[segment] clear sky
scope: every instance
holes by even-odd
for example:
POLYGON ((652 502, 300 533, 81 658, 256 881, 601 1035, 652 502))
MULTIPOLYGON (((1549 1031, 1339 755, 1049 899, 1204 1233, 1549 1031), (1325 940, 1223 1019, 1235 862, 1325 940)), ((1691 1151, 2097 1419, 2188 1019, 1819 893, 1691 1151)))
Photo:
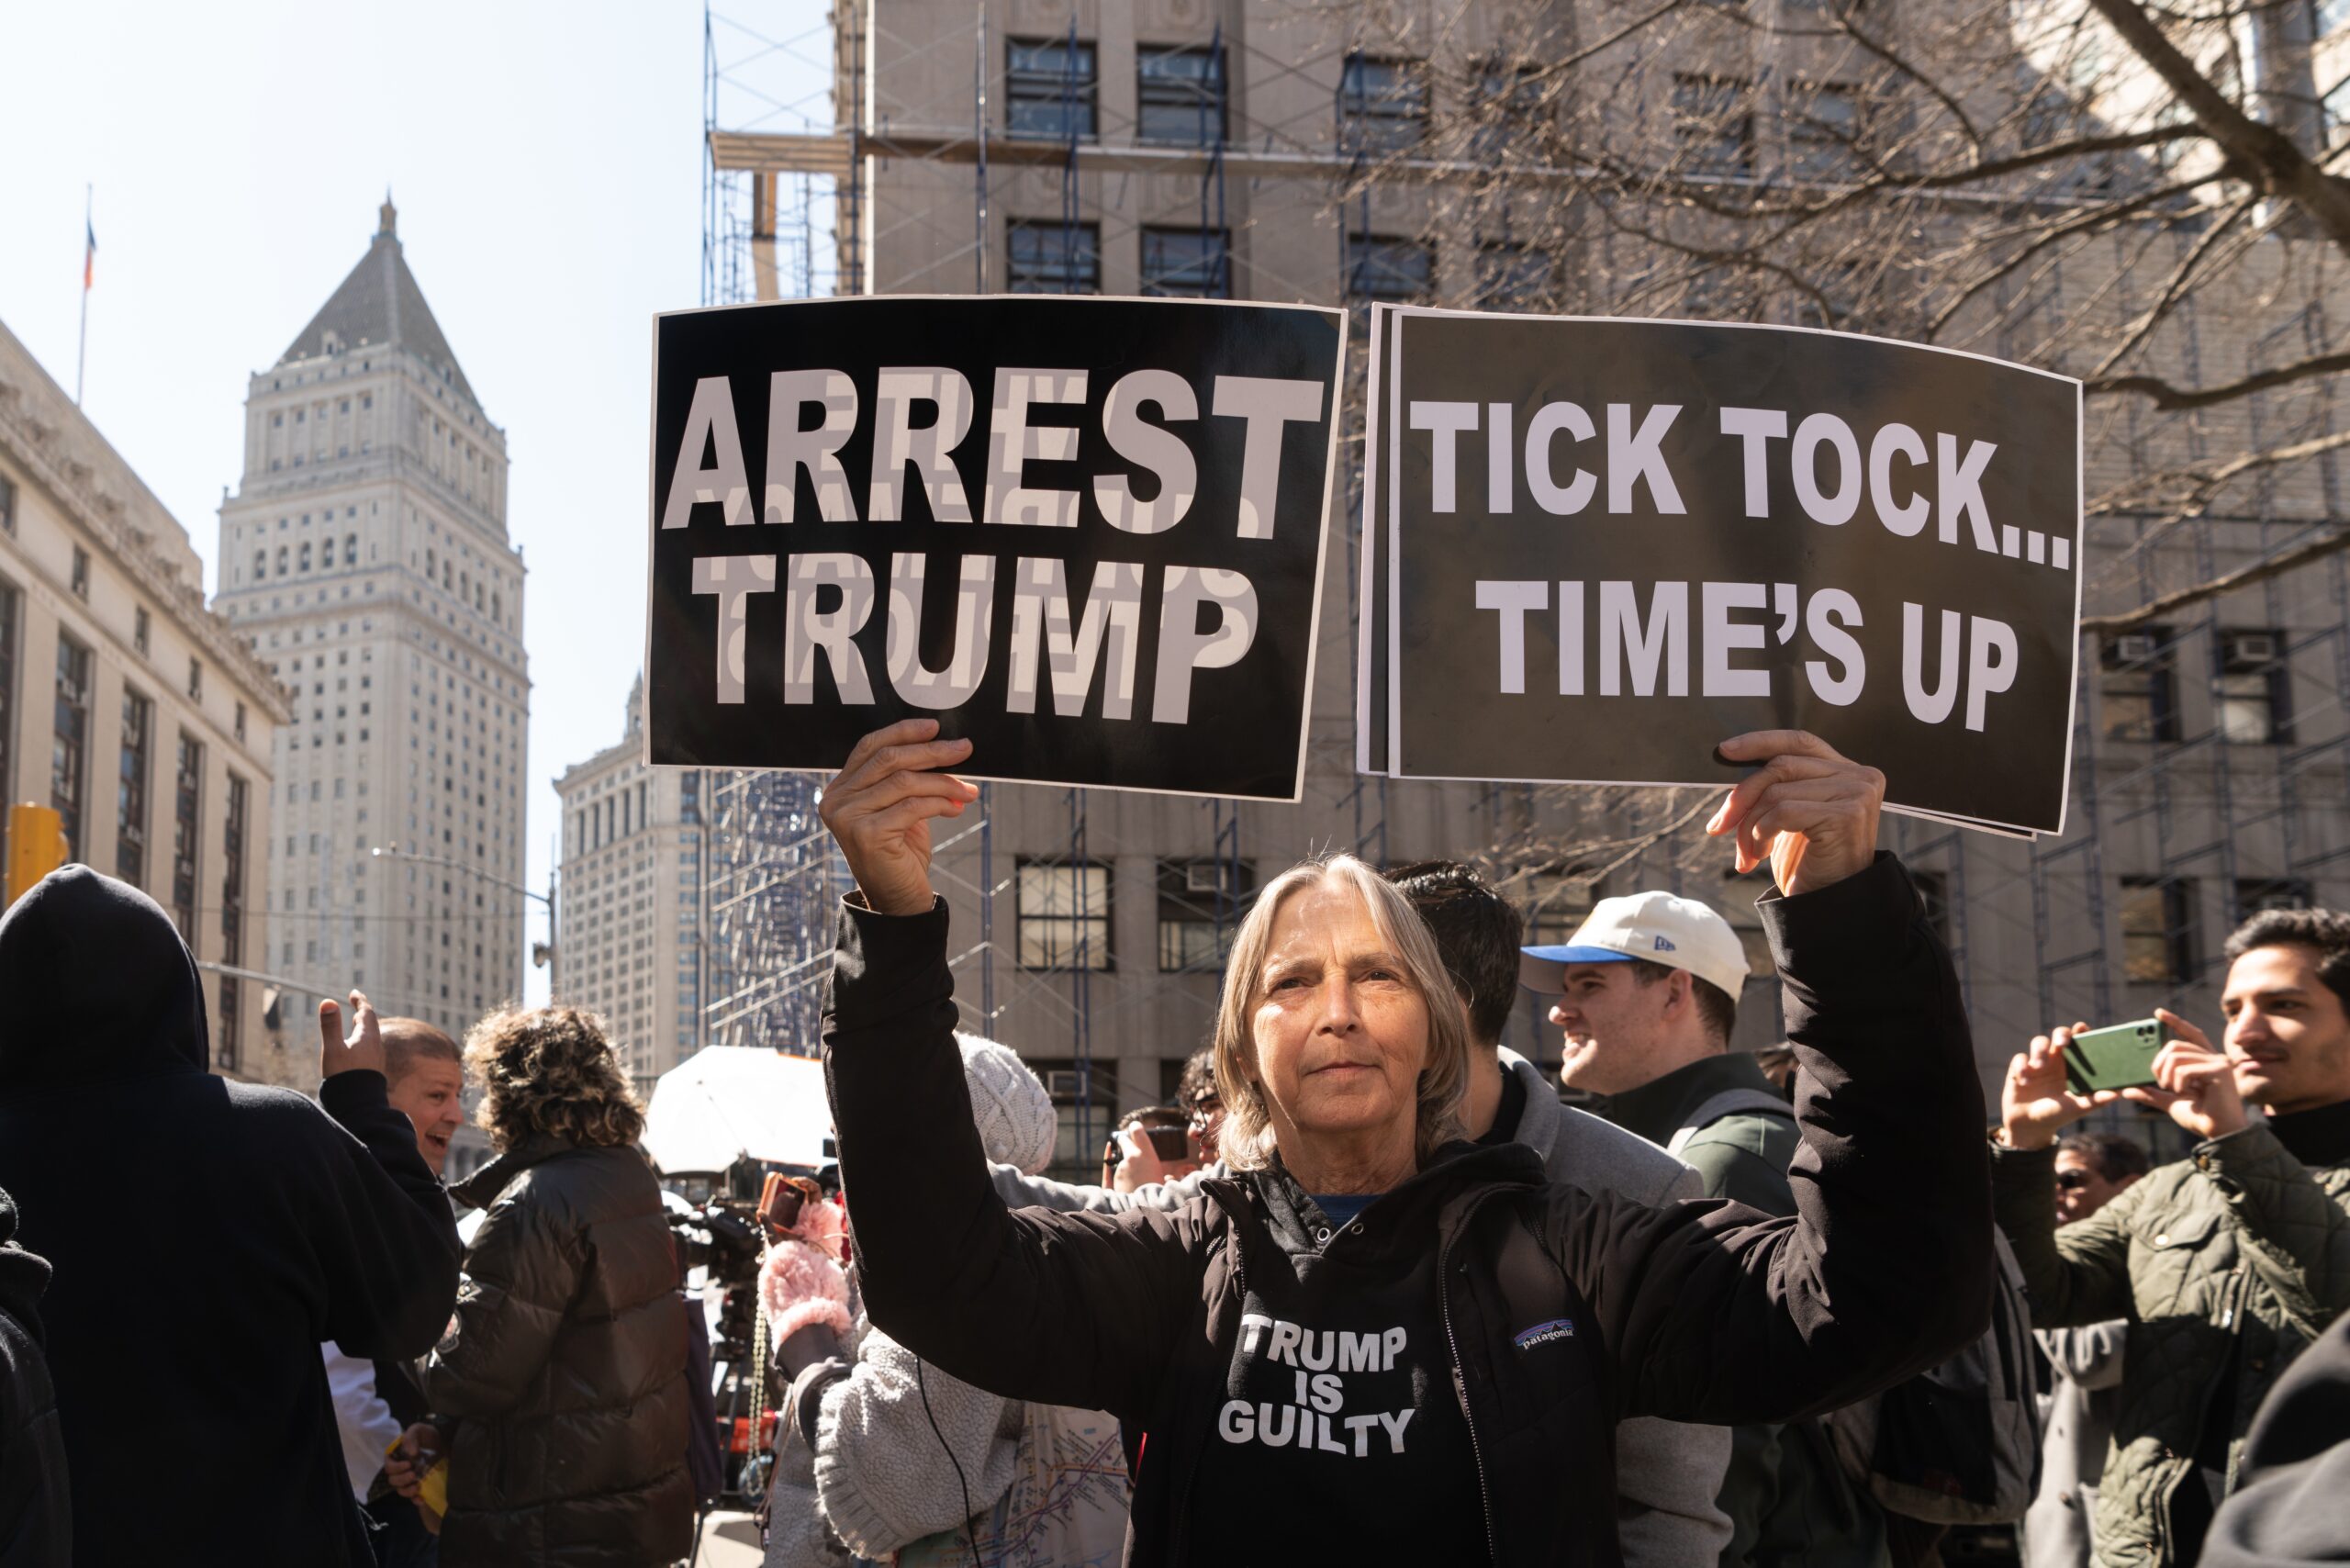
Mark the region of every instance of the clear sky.
MULTIPOLYGON (((510 536, 525 551, 530 700, 529 879, 544 888, 557 813, 552 777, 619 738, 642 644, 651 314, 699 303, 703 12, 694 0, 311 2, 75 0, 70 5, 1 5, 0 176, 0 317, 70 391, 74 379, 85 185, 94 185, 97 276, 90 302, 85 412, 185 525, 213 577, 218 502, 240 477, 246 376, 274 362, 366 249, 388 185, 408 259, 478 397, 509 436, 510 536)), ((722 55, 764 54, 765 84, 784 103, 823 88, 820 42, 801 61, 722 23, 722 55)), ((818 0, 742 0, 739 20, 778 39, 822 27, 818 0)), ((799 129, 798 116, 768 106, 770 127, 799 129)))

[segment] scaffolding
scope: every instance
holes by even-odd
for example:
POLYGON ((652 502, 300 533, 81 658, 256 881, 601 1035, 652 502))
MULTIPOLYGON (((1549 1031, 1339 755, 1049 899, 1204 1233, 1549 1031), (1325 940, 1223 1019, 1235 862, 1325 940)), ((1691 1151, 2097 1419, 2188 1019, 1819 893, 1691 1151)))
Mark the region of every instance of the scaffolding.
MULTIPOLYGON (((1460 192, 1496 199, 1494 232, 1511 235, 1513 198, 1556 203, 1590 172, 1544 150, 1473 138, 1460 153, 1379 141, 1369 62, 1396 43, 1365 36, 1365 10, 1227 0, 1190 12, 1209 61, 1197 135, 1152 138, 1103 121, 1090 40, 1071 6, 1031 37, 1011 38, 976 10, 844 1, 803 31, 776 39, 712 15, 706 25, 703 287, 709 302, 912 289, 1102 288, 1106 250, 1162 241, 1187 223, 1205 269, 1196 292, 1337 302, 1350 313, 1350 358, 1340 424, 1346 543, 1360 545, 1368 305, 1398 297, 1474 306, 1486 292, 1455 274, 1398 278, 1380 235, 1404 202, 1460 192), (777 61, 820 66, 822 87, 731 94, 737 76, 777 61), (1311 205, 1337 254, 1256 242, 1300 205, 1311 205), (1014 234, 1053 256, 1058 274, 1012 275, 1014 234), (1008 100, 1014 49, 1024 51, 1023 122, 1008 100)), ((1953 950, 1986 1064, 2049 1024, 2141 1013, 2158 1001, 2208 1015, 2221 959, 2212 933, 2266 902, 2350 902, 2350 567, 2334 553, 2144 629, 2082 642, 2068 832, 2027 844, 1899 817, 1886 819, 1953 950), (2261 720, 2245 690, 2260 681, 2274 698, 2261 720)), ((1392 784, 1351 770, 1351 704, 1318 692, 1302 807, 1202 801, 1196 819, 1076 791, 992 785, 936 853, 941 888, 978 920, 954 958, 965 1025, 1036 1053, 1067 1051, 1079 1148, 1098 1144, 1095 1072, 1154 1012, 1201 1025, 1214 1002, 1204 947, 1140 980, 1125 953, 1106 984, 1092 871, 1147 857, 1160 880, 1161 920, 1198 914, 1220 957, 1256 883, 1249 851, 1280 860, 1339 846, 1381 862, 1436 854, 1483 860, 1532 917, 1548 921, 1600 893, 1659 885, 1713 901, 1729 890, 1693 792, 1392 784), (1065 868, 1074 904, 1045 907, 1029 868, 1065 868)), ((817 850, 809 780, 756 775, 716 787, 711 821, 712 1019, 750 1037, 813 1046, 813 996, 841 869, 817 850)), ((2316 456, 2323 516, 2279 508, 2273 474, 2234 511, 2104 516, 2090 525, 2090 610, 2130 609, 2230 568, 2294 560, 2342 516, 2334 453, 2316 456)), ((2255 449, 2339 430, 2331 385, 2319 396, 2264 392, 2244 402, 2255 449)), ((1349 671, 1358 577, 1334 538, 1335 592, 1321 663, 1349 671)), ((1611 234, 1586 241, 1596 309, 1647 285, 1611 234)), ((2333 341, 2325 312, 2313 307, 2271 325, 2248 352, 2317 351, 2333 341)), ((2051 297, 2143 286, 2105 274, 2070 283, 2056 263, 2031 285, 2051 297)), ((2134 405, 2121 413, 2141 467, 2158 420, 2134 405)), ((2200 319, 2188 300, 2189 384, 2202 381, 2200 319)), ((1994 350, 2027 361, 2035 345, 2017 335, 1994 350)))

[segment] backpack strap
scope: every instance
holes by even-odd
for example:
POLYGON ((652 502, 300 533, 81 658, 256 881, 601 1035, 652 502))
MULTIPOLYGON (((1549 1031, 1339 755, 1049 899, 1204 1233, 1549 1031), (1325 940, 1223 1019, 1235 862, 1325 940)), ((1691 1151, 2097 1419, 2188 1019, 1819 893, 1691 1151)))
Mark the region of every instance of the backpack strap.
POLYGON ((1752 1088, 1735 1088, 1719 1092, 1702 1102, 1686 1124, 1677 1130, 1666 1146, 1668 1152, 1677 1157, 1698 1132, 1725 1116, 1742 1114, 1772 1114, 1793 1122, 1796 1118, 1793 1106, 1774 1094, 1752 1088))

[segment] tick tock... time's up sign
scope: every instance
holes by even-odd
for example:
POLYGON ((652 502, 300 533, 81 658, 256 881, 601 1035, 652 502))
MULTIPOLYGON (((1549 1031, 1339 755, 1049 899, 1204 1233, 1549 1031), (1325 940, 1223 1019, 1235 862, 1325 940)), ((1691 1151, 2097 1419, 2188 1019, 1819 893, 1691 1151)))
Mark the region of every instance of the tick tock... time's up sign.
POLYGON ((2079 593, 2079 385, 2068 379, 1982 357, 1840 333, 1684 322, 1496 316, 1386 308, 1373 320, 1358 756, 1363 770, 1402 777, 1655 784, 1721 783, 1732 772, 1711 759, 1717 742, 1745 730, 1801 727, 1885 772, 1893 806, 2018 834, 2061 831, 2066 790, 2079 593))
POLYGON ((656 319, 647 747, 652 763, 809 768, 837 767, 859 735, 902 717, 935 715, 945 734, 972 739, 971 776, 1290 800, 1299 794, 1344 324, 1337 311, 1181 300, 851 298, 674 313, 656 319))

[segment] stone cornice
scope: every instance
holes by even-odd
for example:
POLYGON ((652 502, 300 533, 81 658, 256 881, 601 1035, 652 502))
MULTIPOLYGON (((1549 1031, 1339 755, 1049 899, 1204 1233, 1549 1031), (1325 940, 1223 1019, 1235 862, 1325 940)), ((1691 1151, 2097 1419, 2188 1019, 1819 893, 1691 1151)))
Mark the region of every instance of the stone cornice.
POLYGON ((230 625, 206 607, 200 581, 192 582, 151 543, 159 528, 179 526, 122 460, 5 330, 0 328, 0 439, 120 570, 157 602, 215 664, 249 691, 277 723, 286 722, 291 712, 275 678, 230 625), (107 483, 108 479, 134 489, 127 499, 107 483), (96 450, 77 450, 76 434, 84 435, 96 450), (133 518, 140 511, 152 512, 144 530, 133 518))

